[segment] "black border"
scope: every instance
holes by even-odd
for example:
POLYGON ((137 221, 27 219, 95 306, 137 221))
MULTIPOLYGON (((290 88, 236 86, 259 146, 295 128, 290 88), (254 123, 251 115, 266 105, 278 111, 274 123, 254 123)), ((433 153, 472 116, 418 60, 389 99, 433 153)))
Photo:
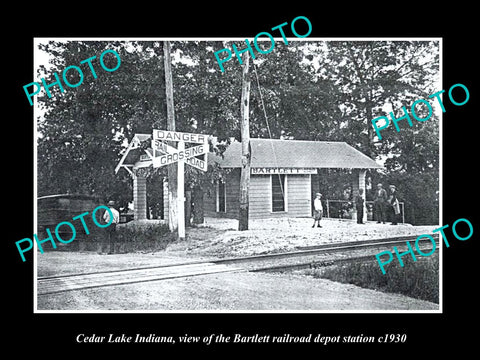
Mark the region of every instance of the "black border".
POLYGON ((465 351, 474 347, 475 333, 469 322, 475 313, 475 262, 478 239, 478 215, 473 210, 478 202, 475 189, 476 139, 474 108, 477 102, 477 84, 474 80, 476 51, 474 27, 478 20, 468 19, 476 10, 451 4, 443 10, 441 3, 432 3, 428 6, 402 4, 377 7, 358 4, 353 8, 346 3, 330 8, 278 3, 262 11, 257 7, 239 3, 203 3, 198 10, 184 3, 182 10, 164 7, 160 3, 151 5, 131 4, 127 6, 111 4, 105 10, 88 3, 73 10, 64 9, 49 3, 28 12, 17 13, 4 31, 6 37, 3 60, 7 84, 4 88, 6 115, 3 122, 6 127, 3 138, 8 140, 4 150, 5 201, 7 234, 4 245, 7 268, 3 270, 9 286, 4 295, 7 301, 6 346, 22 352, 27 346, 36 352, 48 352, 66 356, 69 349, 74 353, 95 353, 99 350, 110 352, 145 349, 160 357, 168 352, 177 355, 184 350, 202 353, 208 351, 236 353, 244 349, 283 352, 288 348, 300 353, 311 351, 314 356, 327 353, 336 355, 343 350, 382 356, 402 353, 409 356, 432 355, 439 350, 457 347, 465 351), (33 233, 33 111, 26 101, 22 86, 33 80, 33 37, 79 37, 84 36, 141 37, 251 37, 300 15, 308 17, 313 25, 312 37, 443 37, 443 88, 447 91, 452 84, 461 83, 468 87, 471 98, 466 105, 457 108, 447 101, 443 124, 443 224, 451 224, 459 218, 469 218, 475 229, 472 239, 464 242, 453 240, 449 249, 444 248, 443 280, 444 314, 438 314, 161 314, 33 314, 33 258, 27 256, 27 263, 21 263, 14 242, 33 233), (134 345, 77 344, 74 337, 81 332, 98 334, 117 333, 133 334, 137 332, 176 336, 186 333, 197 336, 223 333, 227 335, 236 333, 281 335, 285 333, 303 335, 311 333, 379 336, 385 333, 406 333, 409 339, 405 344, 305 345, 244 344, 171 346, 155 344, 134 345))

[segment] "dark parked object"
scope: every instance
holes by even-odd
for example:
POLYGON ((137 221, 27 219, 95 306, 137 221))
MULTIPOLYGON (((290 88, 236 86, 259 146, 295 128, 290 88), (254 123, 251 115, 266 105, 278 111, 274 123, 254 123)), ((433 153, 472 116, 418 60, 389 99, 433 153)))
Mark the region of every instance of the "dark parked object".
MULTIPOLYGON (((86 248, 86 242, 91 243, 101 241, 102 229, 95 225, 92 219, 92 212, 97 206, 102 205, 101 199, 95 196, 76 194, 60 194, 40 197, 37 200, 37 234, 39 241, 46 239, 48 235, 45 229, 49 229, 57 246, 57 250, 65 250, 69 251, 82 250, 86 248), (55 231, 56 226, 62 222, 69 222, 75 227, 76 233, 75 239, 71 243, 65 244, 61 242, 56 238, 55 231), (80 219, 73 220, 73 218, 85 212, 90 213, 83 218, 89 231, 89 235, 87 235, 80 219)), ((63 225, 59 227, 59 236, 66 241, 72 238, 73 234, 71 228, 67 225, 63 225)), ((49 241, 42 244, 43 251, 53 250, 52 243, 49 241)), ((101 223, 101 218, 104 212, 103 209, 99 209, 95 214, 97 222, 101 223)))

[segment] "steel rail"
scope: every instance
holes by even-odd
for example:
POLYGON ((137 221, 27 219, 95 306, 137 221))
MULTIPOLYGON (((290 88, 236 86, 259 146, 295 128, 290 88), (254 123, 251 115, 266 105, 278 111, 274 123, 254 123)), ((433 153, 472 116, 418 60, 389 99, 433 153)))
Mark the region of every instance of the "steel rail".
MULTIPOLYGON (((301 247, 294 251, 270 254, 253 255, 240 257, 232 257, 223 259, 195 260, 183 263, 170 264, 93 272, 40 277, 37 278, 37 295, 46 295, 60 292, 78 290, 108 286, 121 285, 199 275, 203 275, 221 272, 248 271, 256 272, 265 271, 275 271, 332 265, 341 262, 374 260, 373 254, 342 258, 331 258, 331 254, 343 251, 350 252, 358 250, 387 247, 391 250, 391 246, 405 245, 407 241, 416 240, 420 235, 406 236, 357 241, 334 244, 324 244, 315 246, 301 247), (214 267, 229 264, 254 263, 264 261, 274 261, 280 259, 285 259, 316 256, 317 255, 326 255, 331 259, 311 260, 291 264, 273 265, 248 269, 244 268, 218 269, 213 268, 207 271, 176 271, 179 269, 194 266, 206 266, 211 263, 214 267), (43 288, 39 293, 38 288, 43 288)), ((431 241, 423 239, 419 243, 431 241)))
MULTIPOLYGON (((334 244, 324 244, 315 246, 303 247, 297 247, 299 250, 288 252, 269 254, 254 255, 241 257, 234 257, 222 259, 212 260, 212 262, 219 263, 233 263, 246 262, 258 260, 287 258, 299 256, 314 255, 323 253, 334 252, 345 250, 359 250, 369 248, 377 248, 375 247, 402 245, 409 241, 415 240, 421 235, 414 235, 410 236, 406 236, 368 240, 357 241, 334 244)), ((429 240, 422 239, 418 242, 429 242, 429 240)))

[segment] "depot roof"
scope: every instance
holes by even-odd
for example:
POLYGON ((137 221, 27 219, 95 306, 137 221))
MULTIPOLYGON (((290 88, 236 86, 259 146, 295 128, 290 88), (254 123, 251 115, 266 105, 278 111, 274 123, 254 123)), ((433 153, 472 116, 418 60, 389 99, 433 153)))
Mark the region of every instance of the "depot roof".
MULTIPOLYGON (((383 167, 361 152, 344 142, 292 140, 250 138, 251 152, 251 168, 333 168, 356 169, 383 168, 383 167)), ((149 147, 141 149, 140 144, 145 141, 151 139, 151 134, 135 134, 135 135, 122 157, 115 170, 116 173, 122 167, 131 172, 131 168, 151 166, 150 159, 153 155, 153 150, 149 147), (142 154, 144 160, 139 159, 142 154)), ((215 162, 224 168, 241 168, 241 143, 233 141, 226 149, 222 157, 211 153, 208 159, 209 163, 215 162)))
MULTIPOLYGON (((314 141, 292 140, 266 139, 250 138, 251 154, 251 167, 266 168, 337 168, 356 169, 381 168, 383 167, 361 152, 344 142, 314 141)), ((234 168, 241 167, 241 143, 235 141, 230 144, 224 152, 223 157, 212 155, 212 160, 216 161, 222 168, 234 168)))
POLYGON ((143 149, 140 147, 141 143, 147 140, 151 139, 151 135, 147 134, 135 134, 115 169, 116 174, 120 168, 124 168, 131 173, 130 167, 132 167, 137 164, 141 155, 149 154, 152 155, 152 148, 143 149))

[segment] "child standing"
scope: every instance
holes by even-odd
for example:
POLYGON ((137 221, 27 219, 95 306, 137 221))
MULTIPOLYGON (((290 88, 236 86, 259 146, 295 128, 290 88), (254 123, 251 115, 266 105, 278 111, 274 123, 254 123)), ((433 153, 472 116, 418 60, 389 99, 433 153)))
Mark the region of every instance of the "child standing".
POLYGON ((318 227, 322 227, 320 224, 321 218, 322 220, 323 211, 323 207, 321 201, 321 197, 323 196, 319 193, 316 193, 316 196, 314 200, 314 222, 312 228, 315 227, 315 224, 318 223, 317 225, 318 227))

